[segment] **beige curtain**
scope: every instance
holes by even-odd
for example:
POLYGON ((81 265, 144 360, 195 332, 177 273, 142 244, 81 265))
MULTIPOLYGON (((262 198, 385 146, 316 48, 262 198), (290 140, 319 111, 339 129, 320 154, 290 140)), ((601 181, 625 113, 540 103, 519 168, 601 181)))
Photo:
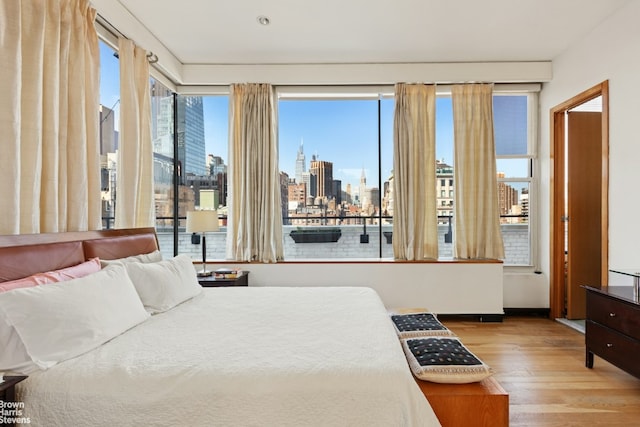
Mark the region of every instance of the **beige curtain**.
POLYGON ((2 98, 0 105, 0 169, 7 178, 0 187, 0 198, 3 208, 0 217, 0 234, 13 234, 74 231, 101 228, 99 149, 98 131, 99 115, 99 55, 97 34, 94 25, 96 13, 87 0, 1 0, 0 5, 0 91, 2 98))
POLYGON ((454 124, 454 181, 455 185, 454 204, 454 227, 455 238, 454 257, 462 259, 504 259, 504 249, 500 226, 497 186, 496 161, 493 124, 493 84, 468 84, 466 85, 454 85, 452 89, 452 97, 454 124))
POLYGON ((435 86, 419 84, 397 84, 395 88, 393 188, 394 193, 393 220, 393 242, 394 258, 404 260, 418 260, 428 258, 434 259, 438 257, 436 190, 435 127, 435 86))
POLYGON ((273 89, 269 84, 235 84, 231 86, 230 107, 230 121, 228 203, 227 258, 240 261, 275 262, 284 258, 281 203, 276 132, 276 114, 273 89))
POLYGON ((150 84, 149 65, 146 51, 129 40, 121 38, 119 42, 120 84, 120 126, 115 207, 115 228, 150 227, 155 226, 154 181, 153 166, 153 150, 151 134, 150 84))

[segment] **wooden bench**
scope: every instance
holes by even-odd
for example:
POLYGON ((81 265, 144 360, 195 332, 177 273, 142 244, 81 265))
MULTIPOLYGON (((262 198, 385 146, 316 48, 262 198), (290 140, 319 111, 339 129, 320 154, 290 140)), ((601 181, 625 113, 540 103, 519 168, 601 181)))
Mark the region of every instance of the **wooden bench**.
MULTIPOLYGON (((430 404, 443 427, 509 427, 509 395, 492 376, 480 382, 465 384, 441 384, 415 379, 418 385, 430 404)), ((402 314, 418 313, 428 311, 426 308, 401 308, 393 311, 402 314)))
POLYGON ((499 383, 494 378, 490 377, 480 382, 465 384, 442 384, 419 380, 415 380, 428 400, 443 427, 456 427, 460 426, 469 427, 507 427, 509 423, 509 396, 499 383))

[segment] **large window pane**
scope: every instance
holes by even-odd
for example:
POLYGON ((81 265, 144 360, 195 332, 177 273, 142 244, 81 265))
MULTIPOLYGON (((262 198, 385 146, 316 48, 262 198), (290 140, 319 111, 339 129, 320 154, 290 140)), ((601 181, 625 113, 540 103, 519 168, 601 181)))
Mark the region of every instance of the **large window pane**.
POLYGON ((185 224, 186 212, 194 209, 217 210, 219 219, 220 231, 206 233, 206 249, 207 259, 224 259, 226 244, 227 181, 228 127, 228 96, 177 96, 177 122, 178 166, 179 216, 181 220, 179 228, 179 253, 190 255, 195 260, 202 260, 202 236, 185 233, 185 224))
POLYGON ((498 176, 502 178, 526 178, 531 177, 530 165, 532 161, 528 158, 511 158, 503 159, 497 158, 497 168, 498 176))
POLYGON ((381 245, 381 257, 393 259, 392 233, 393 223, 393 124, 395 101, 393 98, 382 98, 380 102, 381 117, 380 122, 381 136, 380 159, 382 186, 381 227, 382 234, 381 245))
POLYGON ((165 258, 173 257, 174 251, 174 242, 173 235, 175 202, 174 201, 174 111, 173 92, 151 77, 150 83, 151 103, 151 120, 154 167, 154 198, 156 222, 156 229, 161 250, 165 258))
POLYGON ((119 111, 120 93, 119 70, 119 61, 115 55, 115 50, 102 41, 99 42, 100 56, 100 149, 102 222, 103 228, 112 228, 115 220, 115 199, 117 171, 117 153, 119 138, 119 111))
MULTIPOLYGON (((532 157, 529 153, 532 144, 529 119, 529 95, 510 95, 495 94, 494 99, 494 131, 496 147, 499 199, 502 232, 505 243, 505 265, 531 265, 530 246, 529 195, 532 179, 532 157)), ((454 138, 451 96, 440 96, 436 102, 436 171, 437 177, 436 186, 437 208, 438 212, 439 258, 445 259, 453 257, 453 238, 452 227, 454 207, 454 181, 453 142, 454 138)))
POLYGON ((530 186, 528 182, 508 182, 498 181, 498 196, 499 209, 501 217, 501 223, 528 223, 529 201, 529 188, 530 186))
POLYGON ((439 96, 436 100, 436 159, 441 162, 450 166, 453 165, 453 153, 454 135, 452 101, 450 96, 439 96))
POLYGON ((531 253, 529 210, 530 182, 504 182, 498 181, 499 204, 501 217, 500 223, 503 239, 505 246, 505 265, 531 265, 531 253))
POLYGON ((392 231, 389 219, 381 220, 382 198, 387 197, 392 165, 392 131, 393 101, 344 99, 340 100, 293 100, 281 99, 278 106, 279 126, 279 161, 281 174, 288 183, 283 203, 283 214, 285 259, 334 258, 377 258, 381 256, 381 225, 387 224, 385 230, 392 231), (381 166, 378 132, 382 141, 384 131, 386 160, 381 166), (379 113, 385 124, 378 127, 379 113))
POLYGON ((530 95, 498 95, 494 95, 494 129, 496 146, 499 202, 499 208, 501 216, 501 228, 505 245, 505 265, 532 265, 530 231, 531 227, 530 206, 530 196, 532 188, 535 184, 533 174, 533 163, 536 159, 530 153, 536 152, 532 148, 535 143, 530 130, 535 124, 529 123, 531 116, 529 109, 531 103, 529 99, 530 95))

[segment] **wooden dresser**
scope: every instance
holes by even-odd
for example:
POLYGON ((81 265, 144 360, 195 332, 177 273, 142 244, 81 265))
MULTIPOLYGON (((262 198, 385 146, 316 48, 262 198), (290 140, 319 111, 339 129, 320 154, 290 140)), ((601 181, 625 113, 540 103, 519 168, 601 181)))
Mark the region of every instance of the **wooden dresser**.
POLYGON ((587 314, 585 340, 586 348, 586 367, 593 368, 594 354, 606 360, 640 379, 640 362, 638 358, 640 351, 640 305, 637 291, 635 286, 606 286, 601 289, 585 286, 587 293, 587 314))

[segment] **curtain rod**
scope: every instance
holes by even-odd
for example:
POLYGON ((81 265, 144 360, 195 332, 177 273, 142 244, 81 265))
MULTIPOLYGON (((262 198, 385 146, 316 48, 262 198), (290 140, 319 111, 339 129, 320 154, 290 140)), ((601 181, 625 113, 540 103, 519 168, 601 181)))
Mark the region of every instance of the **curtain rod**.
MULTIPOLYGON (((98 13, 97 12, 96 19, 97 23, 106 31, 112 36, 116 39, 122 37, 128 40, 131 40, 127 36, 110 23, 108 20, 98 13)), ((159 59, 157 55, 151 51, 147 51, 146 57, 147 57, 149 63, 153 64, 157 63, 159 59)), ((114 55, 118 58, 118 52, 116 51, 114 55)))

